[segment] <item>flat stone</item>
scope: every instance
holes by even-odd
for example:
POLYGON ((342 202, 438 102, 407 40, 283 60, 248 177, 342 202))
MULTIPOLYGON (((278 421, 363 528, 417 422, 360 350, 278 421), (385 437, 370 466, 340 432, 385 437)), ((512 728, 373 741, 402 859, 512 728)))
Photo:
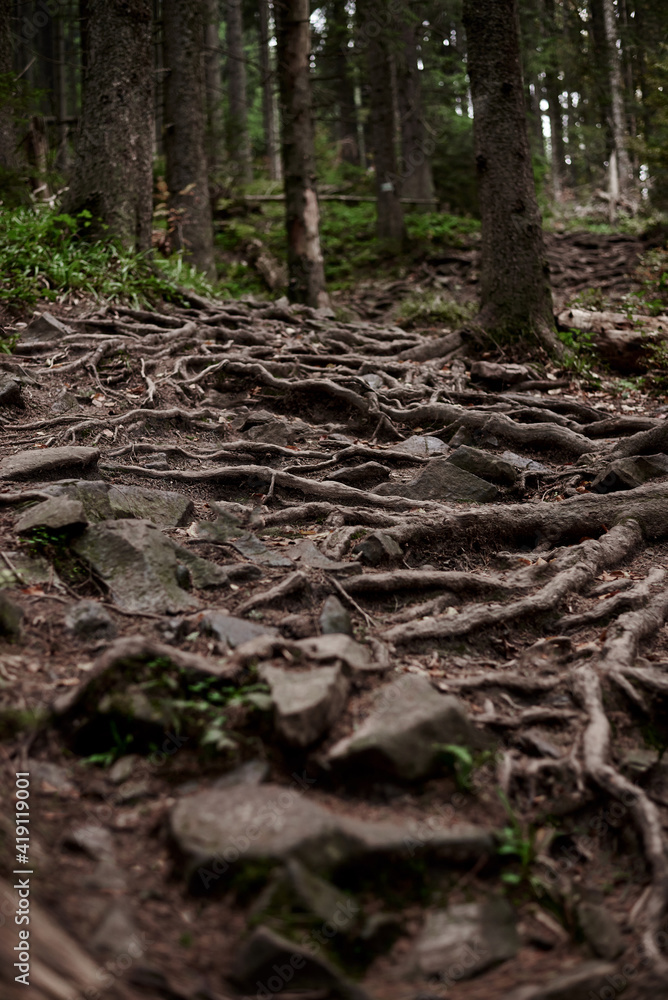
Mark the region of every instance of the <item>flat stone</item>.
POLYGON ((111 834, 106 828, 96 823, 90 823, 72 830, 67 833, 64 839, 66 845, 82 851, 94 860, 113 859, 114 854, 113 841, 111 834))
POLYGON ((525 457, 511 451, 505 450, 500 454, 500 458, 519 469, 537 472, 548 472, 551 470, 548 467, 541 463, 525 457))
POLYGON ((430 458, 437 454, 446 455, 450 452, 450 446, 437 437, 430 435, 413 435, 405 440, 392 445, 392 450, 402 452, 419 457, 430 458))
POLYGON ((524 986, 506 995, 502 1000, 590 1000, 591 994, 598 998, 602 989, 610 989, 617 996, 617 988, 611 987, 610 980, 615 981, 613 977, 618 976, 618 967, 612 963, 600 961, 591 961, 582 963, 565 973, 555 977, 545 984, 524 986))
POLYGON ((620 956, 625 949, 625 944, 617 922, 604 904, 599 902, 583 901, 577 907, 577 917, 580 928, 587 942, 596 956, 602 959, 612 960, 620 956))
POLYGON ((286 556, 291 560, 299 561, 304 566, 311 568, 324 569, 339 574, 351 574, 358 572, 358 568, 354 562, 335 561, 331 559, 320 550, 314 542, 306 538, 300 540, 293 545, 285 549, 286 556))
POLYGON ((368 647, 356 641, 348 635, 343 633, 332 633, 320 636, 313 636, 299 640, 294 645, 302 651, 306 657, 319 663, 330 663, 341 662, 353 673, 360 673, 380 669, 379 665, 374 663, 372 655, 368 647))
POLYGON ((520 364, 501 364, 483 361, 472 362, 470 373, 473 381, 480 381, 490 384, 512 384, 528 380, 535 377, 528 367, 520 364))
POLYGON ((195 529, 197 537, 201 539, 205 539, 215 543, 224 543, 245 533, 243 528, 241 528, 238 518, 228 514, 219 514, 215 521, 201 521, 196 524, 195 529))
POLYGON ((21 392, 21 384, 17 379, 6 373, 0 371, 0 407, 11 406, 24 406, 21 392))
POLYGON ((74 409, 79 409, 80 405, 76 395, 64 389, 61 390, 50 408, 51 412, 58 414, 68 412, 74 409))
POLYGON ((650 456, 637 456, 619 459, 609 464, 593 481, 590 488, 592 492, 603 494, 636 488, 653 479, 668 475, 668 455, 661 454, 650 456))
POLYGON ((108 775, 109 780, 114 784, 119 785, 128 780, 132 775, 141 758, 136 754, 126 754, 115 761, 113 765, 109 768, 108 775))
POLYGON ((15 531, 19 534, 29 534, 37 528, 47 528, 55 531, 82 528, 88 523, 83 506, 79 501, 60 496, 46 500, 31 507, 20 517, 15 526, 15 531))
POLYGON ((233 548, 251 562, 273 568, 283 568, 292 567, 292 562, 284 556, 270 549, 252 534, 248 533, 230 542, 233 548))
POLYGON ((520 942, 511 905, 503 898, 481 903, 469 903, 453 905, 446 910, 436 911, 428 914, 424 928, 416 943, 416 956, 417 966, 422 975, 447 977, 454 982, 473 977, 491 966, 514 956, 519 949, 520 942))
POLYGON ((242 948, 236 966, 234 977, 240 985, 259 994, 259 986, 265 984, 268 995, 280 995, 280 991, 284 989, 291 992, 316 991, 333 1000, 368 1000, 366 992, 350 981, 323 957, 315 953, 315 949, 299 946, 289 939, 282 937, 266 926, 259 926, 253 932, 242 948))
POLYGON ((0 587, 20 585, 37 585, 49 582, 59 583, 58 575, 54 573, 52 565, 43 556, 31 555, 24 550, 18 551, 7 551, 3 553, 15 568, 16 573, 2 560, 0 560, 0 587))
MULTIPOLYGON (((228 587, 231 579, 235 578, 232 574, 237 573, 236 578, 244 580, 257 578, 252 572, 256 567, 250 566, 244 567, 236 565, 232 566, 224 566, 202 558, 198 556, 185 547, 172 543, 178 561, 177 568, 179 575, 183 576, 187 575, 191 585, 198 589, 205 589, 219 587, 228 587)), ((189 589, 187 585, 184 589, 189 589)))
MULTIPOLYGON (((402 558, 403 554, 400 546, 393 537, 382 531, 373 531, 353 547, 352 552, 359 555, 362 561, 368 565, 375 566, 402 558)), ((378 492, 379 488, 374 492, 378 492)))
POLYGON ((23 614, 22 609, 16 604, 0 589, 0 635, 11 640, 15 640, 20 637, 23 614))
POLYGON ((98 522, 103 520, 132 518, 149 520, 160 527, 176 527, 189 524, 193 517, 195 509, 192 500, 176 491, 156 490, 135 486, 112 485, 103 481, 82 481, 47 486, 45 491, 54 495, 68 497, 81 503, 89 521, 98 522))
POLYGON ((75 787, 71 779, 71 773, 67 768, 51 762, 31 760, 28 769, 30 771, 33 790, 38 794, 48 795, 53 794, 67 798, 75 792, 75 787))
POLYGON ((319 619, 320 630, 324 634, 332 634, 341 633, 352 636, 352 624, 350 614, 338 598, 334 595, 330 595, 325 601, 319 619))
POLYGON ((136 948, 139 940, 136 929, 126 905, 115 903, 108 908, 90 941, 91 946, 97 953, 117 956, 127 954, 136 954, 136 948))
POLYGON ((498 489, 477 476, 464 471, 443 458, 437 458, 431 460, 425 468, 414 479, 407 483, 386 483, 372 491, 378 494, 388 496, 395 495, 420 500, 492 502, 498 496, 498 489))
POLYGON ((180 586, 177 580, 178 559, 175 547, 154 524, 143 520, 104 521, 86 528, 83 534, 72 542, 72 549, 90 565, 97 575, 109 589, 113 600, 119 608, 128 611, 164 614, 192 610, 198 607, 198 602, 180 586))
POLYGON ((45 312, 32 320, 30 324, 21 333, 20 338, 21 342, 30 342, 41 341, 60 340, 63 336, 71 334, 72 330, 64 324, 49 312, 45 312))
POLYGON ((484 740, 471 724, 461 702, 456 698, 439 694, 425 677, 407 674, 380 688, 376 693, 371 713, 353 734, 339 741, 329 752, 328 759, 331 766, 348 774, 365 775, 372 778, 384 774, 398 779, 412 781, 424 778, 433 771, 438 757, 438 745, 455 744, 472 748, 480 747, 484 740))
POLYGON ((218 640, 226 643, 232 649, 244 643, 263 635, 278 636, 278 630, 274 627, 232 616, 223 611, 213 609, 206 612, 199 618, 199 624, 203 631, 213 635, 218 640))
POLYGON ((96 465, 100 455, 99 449, 80 446, 65 446, 22 451, 7 457, 0 461, 0 479, 17 480, 52 476, 55 472, 60 476, 67 470, 87 468, 96 465))
POLYGON ((306 671, 296 671, 263 664, 259 669, 259 676, 269 684, 274 710, 274 724, 279 735, 292 746, 307 747, 325 735, 344 709, 349 687, 349 683, 340 666, 320 667, 306 671))
POLYGON ((436 857, 448 863, 461 864, 478 860, 480 854, 492 851, 495 844, 491 835, 481 827, 463 826, 430 829, 428 837, 416 838, 414 825, 406 822, 369 822, 326 809, 307 794, 314 780, 303 776, 287 787, 269 783, 252 786, 246 784, 207 790, 183 797, 171 808, 168 821, 170 836, 183 872, 193 892, 226 891, 235 875, 241 874, 246 866, 256 870, 260 866, 273 867, 295 858, 324 877, 350 862, 364 863, 367 859, 412 858, 417 854, 436 857))
POLYGON ((508 462, 484 450, 461 445, 446 459, 453 465, 480 478, 507 486, 513 486, 517 480, 518 476, 516 468, 508 462))
POLYGON ((256 758, 245 762, 215 780, 212 786, 214 788, 227 788, 236 785, 258 785, 265 781, 269 775, 270 767, 267 761, 256 758))
POLYGON ((94 601, 87 600, 78 603, 71 607, 65 617, 65 627, 77 637, 91 641, 103 639, 113 639, 117 633, 117 628, 107 609, 94 601))
POLYGON ((390 478, 390 469, 377 462, 370 461, 356 466, 344 467, 329 475, 328 480, 341 483, 362 489, 368 489, 390 478))

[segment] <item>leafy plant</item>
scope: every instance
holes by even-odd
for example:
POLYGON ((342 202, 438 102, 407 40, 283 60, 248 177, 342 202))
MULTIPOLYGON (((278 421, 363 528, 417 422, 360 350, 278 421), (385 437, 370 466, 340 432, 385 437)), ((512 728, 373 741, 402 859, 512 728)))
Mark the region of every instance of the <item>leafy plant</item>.
POLYGON ((539 881, 532 876, 531 869, 536 857, 535 844, 535 832, 533 827, 522 824, 518 818, 503 790, 498 789, 498 794, 507 815, 508 822, 497 835, 499 843, 498 854, 504 856, 513 856, 519 860, 519 871, 503 872, 501 876, 502 881, 509 885, 519 885, 527 881, 533 888, 538 889, 539 881))
POLYGON ((472 793, 475 789, 473 780, 477 771, 489 763, 495 761, 496 753, 492 750, 485 750, 475 752, 464 746, 453 744, 438 744, 437 748, 445 763, 454 770, 457 784, 461 791, 472 793))

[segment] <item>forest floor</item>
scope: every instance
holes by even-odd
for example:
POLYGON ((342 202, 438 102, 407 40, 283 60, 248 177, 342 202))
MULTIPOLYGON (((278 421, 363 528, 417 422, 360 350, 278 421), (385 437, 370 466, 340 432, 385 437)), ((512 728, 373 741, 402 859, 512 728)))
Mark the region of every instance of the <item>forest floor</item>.
POLYGON ((355 320, 280 302, 192 300, 157 313, 87 303, 51 305, 5 328, 19 336, 12 355, 0 355, 0 759, 3 811, 0 829, 0 981, 7 1000, 24 995, 16 983, 15 870, 31 871, 30 999, 217 1000, 236 997, 527 1000, 662 996, 666 990, 668 665, 668 405, 657 355, 668 318, 630 316, 641 239, 571 234, 549 238, 556 312, 592 348, 597 341, 624 372, 574 372, 539 357, 524 359, 485 341, 473 325, 456 330, 416 315, 404 329, 391 321, 399 298, 446 289, 465 304, 475 293, 475 249, 445 250, 408 280, 370 284, 338 298, 355 320), (16 772, 29 773, 29 851, 16 850, 16 772))

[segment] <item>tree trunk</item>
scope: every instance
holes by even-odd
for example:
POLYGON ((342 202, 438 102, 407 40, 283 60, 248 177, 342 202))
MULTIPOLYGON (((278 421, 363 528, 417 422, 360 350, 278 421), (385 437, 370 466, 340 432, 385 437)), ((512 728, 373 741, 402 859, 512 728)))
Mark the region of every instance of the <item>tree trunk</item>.
POLYGON ((153 87, 151 39, 151 0, 86 0, 87 19, 85 34, 86 67, 83 82, 83 95, 74 166, 65 209, 75 215, 85 210, 93 217, 86 231, 96 237, 116 237, 127 247, 145 250, 151 245, 153 87))
POLYGON ((336 84, 336 97, 338 109, 337 136, 341 159, 346 162, 359 165, 357 110, 355 99, 355 86, 351 64, 350 33, 348 25, 348 14, 345 0, 331 0, 327 16, 327 51, 331 61, 331 68, 336 84))
POLYGON ((269 0, 259 0, 259 47, 262 96, 263 126, 266 154, 269 176, 271 180, 280 181, 282 177, 282 172, 280 154, 280 145, 278 141, 276 123, 276 106, 273 70, 271 64, 269 18, 269 0))
POLYGON ((311 90, 309 74, 310 60, 310 43, 309 0, 275 0, 274 9, 277 22, 277 50, 279 74, 282 145, 288 248, 289 292, 291 299, 316 307, 327 306, 329 302, 325 286, 324 268, 319 233, 319 212, 315 180, 315 164, 311 90))
POLYGON ((357 3, 357 15, 361 26, 360 37, 362 45, 366 50, 366 56, 369 88, 370 134, 375 169, 377 201, 377 236, 388 248, 396 251, 401 248, 405 235, 402 206, 400 200, 401 194, 396 161, 391 55, 391 40, 387 25, 387 12, 380 0, 365 0, 357 3))
POLYGON ((154 56, 155 78, 154 113, 154 152, 156 156, 164 156, 164 62, 163 39, 162 6, 162 0, 152 0, 153 5, 154 29, 154 56))
POLYGON ((221 51, 219 36, 220 20, 218 0, 206 0, 205 53, 205 76, 207 123, 207 155, 209 176, 215 175, 220 166, 224 132, 222 106, 221 51))
POLYGON ((0 0, 0 77, 2 81, 2 91, 0 91, 0 172, 9 171, 15 169, 17 165, 16 138, 13 115, 13 111, 9 98, 9 83, 13 69, 11 39, 13 4, 12 0, 0 0))
POLYGON ((238 178, 244 183, 250 183, 252 179, 252 163, 247 118, 246 81, 246 67, 243 40, 242 6, 239 0, 227 0, 227 32, 226 36, 227 56, 228 97, 229 106, 227 128, 228 152, 236 168, 238 178))
POLYGON ((553 351, 557 349, 547 263, 531 165, 519 49, 519 26, 517 0, 464 0, 464 20, 468 43, 468 65, 474 113, 474 137, 482 223, 480 323, 489 330, 513 339, 540 340, 553 351))
POLYGON ((56 98, 56 106, 58 145, 56 164, 59 170, 67 171, 69 164, 68 138, 67 111, 66 43, 65 36, 65 13, 60 13, 55 17, 54 30, 56 98))
POLYGON ((633 196, 634 181, 627 146, 621 65, 617 46, 618 36, 615 11, 611 0, 603 0, 603 9, 605 29, 608 51, 609 81, 611 105, 611 129, 615 156, 610 156, 610 182, 611 206, 613 197, 627 199, 633 196))
POLYGON ((422 106, 420 74, 417 62, 417 25, 405 21, 402 27, 402 48, 397 65, 397 87, 401 136, 402 163, 401 176, 401 197, 423 200, 434 199, 434 189, 430 157, 433 147, 432 141, 426 134, 422 106))
POLYGON ((549 107, 552 186, 555 199, 558 203, 562 198, 565 168, 565 151, 561 105, 559 101, 560 85, 557 66, 555 9, 554 0, 544 0, 544 30, 547 53, 547 59, 545 69, 545 92, 549 107))

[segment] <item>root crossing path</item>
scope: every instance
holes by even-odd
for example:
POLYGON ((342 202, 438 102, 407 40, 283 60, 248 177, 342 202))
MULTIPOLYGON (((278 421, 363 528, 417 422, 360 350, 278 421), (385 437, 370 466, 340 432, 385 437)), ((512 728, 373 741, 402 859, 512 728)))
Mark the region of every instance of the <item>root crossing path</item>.
MULTIPOLYGON (((668 423, 662 399, 592 390, 547 363, 508 364, 477 356, 465 332, 413 331, 367 322, 339 323, 330 311, 255 302, 209 302, 191 295, 189 306, 156 313, 111 306, 87 315, 42 314, 21 330, 15 353, 0 362, 0 744, 4 803, 16 801, 16 773, 30 775, 29 848, 18 852, 12 806, 0 825, 0 893, 13 907, 15 868, 30 867, 34 900, 30 961, 36 1000, 102 995, 112 998, 356 997, 538 1000, 558 996, 662 996, 668 988, 667 926, 668 700, 668 423)), ((15 927, 0 927, 0 981, 9 1000, 23 996, 13 970, 15 927)))

